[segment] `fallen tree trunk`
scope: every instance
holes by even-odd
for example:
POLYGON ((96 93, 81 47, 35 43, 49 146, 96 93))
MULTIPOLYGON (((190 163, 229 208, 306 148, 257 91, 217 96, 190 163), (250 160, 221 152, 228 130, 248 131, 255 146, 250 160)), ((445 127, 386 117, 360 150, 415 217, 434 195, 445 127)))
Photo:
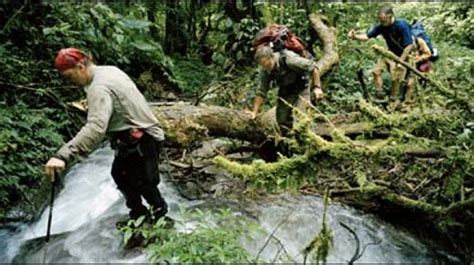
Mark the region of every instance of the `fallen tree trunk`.
POLYGON ((185 146, 189 145, 194 142, 210 136, 219 137, 226 137, 239 139, 254 142, 263 142, 268 136, 268 132, 272 131, 272 127, 276 127, 273 122, 262 118, 253 120, 243 111, 226 108, 218 106, 196 106, 185 103, 178 103, 173 105, 153 108, 155 115, 158 119, 160 125, 165 131, 167 139, 172 145, 185 146))
MULTIPOLYGON (((421 238, 425 238, 429 237, 445 246, 465 260, 472 260, 473 256, 473 246, 474 241, 471 236, 474 231, 474 226, 471 225, 473 220, 474 202, 472 198, 464 202, 456 203, 449 207, 443 207, 424 202, 420 200, 414 200, 381 187, 376 187, 369 191, 362 191, 360 187, 355 187, 344 190, 338 190, 330 191, 332 199, 352 206, 367 212, 376 214, 395 224, 404 226, 421 238)), ((313 193, 322 196, 321 192, 313 193)), ((308 195, 312 192, 306 192, 308 195)))
MULTIPOLYGON (((216 106, 195 106, 189 103, 176 103, 162 106, 157 106, 153 107, 154 112, 166 134, 168 144, 183 147, 188 146, 194 142, 202 140, 209 137, 228 137, 259 144, 276 135, 276 123, 273 112, 266 113, 260 118, 253 120, 243 111, 216 106)), ((369 122, 346 122, 353 119, 352 116, 358 116, 355 114, 352 115, 342 114, 329 116, 330 126, 323 120, 315 126, 313 130, 317 135, 332 139, 334 135, 334 128, 346 136, 356 136, 362 134, 381 136, 383 139, 391 135, 385 131, 378 130, 374 124, 369 122)), ((436 157, 445 155, 445 151, 440 149, 417 148, 416 146, 411 146, 406 148, 402 147, 404 154, 413 156, 424 157, 436 157)), ((358 146, 371 146, 371 142, 367 142, 358 146)))
MULTIPOLYGON (((253 120, 243 110, 236 110, 218 106, 195 106, 189 103, 182 103, 169 104, 153 107, 155 115, 158 119, 160 124, 164 129, 167 136, 167 140, 174 145, 185 146, 202 139, 210 136, 219 137, 226 137, 238 139, 256 143, 260 143, 271 137, 276 133, 277 127, 274 112, 270 111, 253 120)), ((338 129, 343 133, 347 135, 356 135, 374 132, 375 128, 372 123, 364 122, 357 122, 346 124, 347 119, 352 119, 346 114, 330 116, 330 120, 338 125, 338 129)), ((322 123, 314 128, 314 132, 321 136, 330 137, 334 128, 322 123)))

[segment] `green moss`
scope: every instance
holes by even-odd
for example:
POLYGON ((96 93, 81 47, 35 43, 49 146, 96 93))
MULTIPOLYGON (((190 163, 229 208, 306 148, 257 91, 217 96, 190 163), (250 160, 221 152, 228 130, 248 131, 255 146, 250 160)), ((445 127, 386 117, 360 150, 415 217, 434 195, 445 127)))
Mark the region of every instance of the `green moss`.
POLYGON ((333 239, 332 230, 328 227, 327 222, 327 210, 329 206, 329 192, 326 192, 324 199, 324 210, 322 220, 321 230, 316 236, 304 250, 305 260, 308 255, 314 251, 315 251, 313 259, 316 261, 316 264, 319 264, 320 260, 323 264, 326 264, 327 258, 329 251, 333 244, 333 239))
POLYGON ((312 169, 307 167, 310 165, 305 155, 297 155, 290 158, 282 158, 278 161, 273 163, 266 163, 262 160, 255 160, 249 165, 237 163, 229 160, 221 156, 218 156, 213 159, 216 165, 225 169, 235 175, 249 182, 253 186, 259 188, 265 188, 268 190, 295 188, 301 183, 301 179, 305 177, 300 173, 312 169))
POLYGON ((211 70, 211 68, 203 64, 199 58, 192 58, 179 57, 175 58, 172 58, 172 66, 170 69, 179 87, 185 95, 193 95, 201 90, 206 86, 209 85, 215 76, 211 70))
POLYGON ((367 177, 367 176, 363 170, 357 170, 356 173, 356 179, 357 183, 361 189, 362 191, 364 187, 368 182, 367 177))
POLYGON ((392 120, 388 114, 387 114, 378 107, 374 105, 369 103, 363 99, 360 99, 358 103, 358 107, 361 112, 370 117, 375 124, 390 124, 392 120))
POLYGON ((464 177, 464 173, 462 171, 460 172, 457 170, 453 171, 455 172, 451 172, 448 176, 447 174, 446 182, 445 182, 443 194, 452 201, 454 201, 456 195, 460 193, 462 188, 463 188, 464 177))
POLYGON ((416 212, 427 214, 433 216, 437 216, 443 212, 443 208, 432 204, 421 201, 417 201, 406 197, 404 196, 398 195, 391 192, 383 193, 383 197, 389 201, 394 204, 399 205, 416 212))

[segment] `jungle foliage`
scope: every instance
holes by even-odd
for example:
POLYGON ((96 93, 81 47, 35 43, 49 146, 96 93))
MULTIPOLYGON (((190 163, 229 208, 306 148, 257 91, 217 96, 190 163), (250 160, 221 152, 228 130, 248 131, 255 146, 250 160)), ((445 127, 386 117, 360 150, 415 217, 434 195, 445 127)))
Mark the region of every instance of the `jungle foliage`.
MULTIPOLYGON (((349 29, 367 30, 376 20, 377 4, 315 3, 311 1, 282 2, 269 4, 254 0, 221 2, 193 0, 133 3, 55 3, 0 4, 0 11, 0 148, 0 217, 4 217, 8 209, 31 197, 42 181, 42 166, 49 156, 66 140, 71 138, 84 122, 84 115, 67 104, 84 97, 83 92, 64 82, 53 68, 54 57, 60 48, 74 46, 90 52, 97 63, 117 65, 131 76, 150 101, 169 99, 169 93, 186 98, 197 97, 207 103, 242 109, 249 108, 258 79, 250 48, 256 32, 265 25, 272 22, 285 24, 306 41, 317 59, 322 53, 317 37, 308 22, 308 13, 323 13, 331 25, 337 27, 338 47, 341 62, 323 80, 322 86, 326 92, 326 100, 317 105, 318 110, 307 116, 301 115, 292 139, 286 139, 296 154, 291 158, 282 157, 276 164, 255 160, 253 164, 239 164, 221 157, 215 161, 247 181, 249 194, 261 190, 275 192, 291 189, 311 192, 314 188, 340 190, 354 188, 378 194, 381 189, 393 190, 415 202, 414 207, 438 211, 439 230, 451 234, 460 225, 450 219, 442 220, 442 214, 473 198, 474 175, 473 152, 473 115, 466 107, 442 95, 432 85, 419 86, 417 103, 427 112, 394 113, 361 99, 373 95, 370 68, 378 57, 368 44, 351 41, 346 37, 349 29), (362 135, 350 140, 336 131, 331 139, 324 139, 307 131, 313 119, 326 119, 328 115, 355 112, 363 113, 356 121, 370 122, 377 131, 390 131, 388 138, 374 142, 371 135, 362 135), (408 146, 444 149, 447 155, 436 158, 412 158, 402 151, 408 146)), ((430 76, 455 91, 473 98, 474 12, 471 4, 429 4, 407 3, 396 5, 395 14, 408 20, 421 19, 440 51, 441 59, 436 63, 430 76)), ((160 260, 159 256, 173 255, 165 251, 180 244, 185 245, 205 239, 214 247, 221 243, 221 231, 206 227, 185 239, 173 234, 167 235, 165 242, 169 248, 151 247, 156 255, 154 261, 160 260)), ((227 249, 210 254, 215 262, 246 261, 246 255, 235 247, 233 240, 227 249), (238 250, 239 259, 229 254, 238 250)), ((180 253, 181 260, 198 262, 203 256, 180 253)), ((268 109, 276 99, 274 90, 263 108, 268 109)), ((381 38, 371 42, 384 46, 381 38)), ((158 239, 164 235, 150 235, 158 239)), ((385 85, 390 80, 386 74, 385 85)))

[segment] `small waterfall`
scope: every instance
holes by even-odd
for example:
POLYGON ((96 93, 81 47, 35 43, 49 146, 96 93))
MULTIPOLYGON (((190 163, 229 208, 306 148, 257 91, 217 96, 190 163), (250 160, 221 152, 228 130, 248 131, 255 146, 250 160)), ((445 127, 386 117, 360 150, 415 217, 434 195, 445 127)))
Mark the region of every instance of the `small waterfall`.
MULTIPOLYGON (((30 224, 19 224, 13 229, 0 229, 0 262, 41 262, 46 251, 45 262, 74 262, 147 263, 146 253, 139 251, 125 251, 121 246, 121 235, 115 227, 116 221, 126 218, 128 210, 110 175, 113 153, 109 146, 104 146, 91 154, 88 158, 74 166, 65 177, 63 188, 55 200, 52 225, 52 238, 46 248, 41 238, 45 236, 49 208, 46 208, 37 222, 30 224), (24 243, 34 242, 36 237, 41 239, 37 247, 25 248, 24 243)), ((302 262, 303 258, 301 252, 320 230, 323 210, 323 202, 319 197, 309 196, 280 195, 270 197, 265 200, 244 205, 238 202, 226 202, 218 197, 219 207, 232 208, 238 218, 247 218, 251 221, 257 220, 262 230, 259 234, 242 240, 242 245, 250 254, 268 262, 302 262), (264 244, 273 232, 273 237, 264 249, 264 244)), ((338 223, 342 222, 353 229, 358 236, 361 246, 381 240, 381 244, 368 246, 364 255, 356 262, 434 262, 441 251, 423 244, 408 234, 372 216, 343 205, 333 203, 328 207, 327 223, 333 231, 334 244, 329 253, 328 262, 348 262, 354 253, 355 241, 352 235, 338 223)), ((171 183, 166 181, 163 175, 159 188, 169 205, 169 216, 180 221, 179 207, 201 207, 202 201, 189 201, 179 196, 171 183)), ((192 227, 191 223, 182 227, 192 227)), ((453 262, 458 259, 451 257, 453 262)))
MULTIPOLYGON (((429 263, 436 261, 439 254, 430 249, 410 235, 395 228, 391 225, 381 221, 373 216, 337 203, 333 203, 328 207, 326 223, 332 231, 334 245, 330 249, 327 263, 334 263, 348 262, 356 251, 356 241, 349 231, 341 226, 340 221, 356 232, 360 245, 360 251, 365 245, 379 242, 379 244, 367 246, 366 250, 357 262, 366 263, 416 263, 420 262, 429 263)), ((259 204, 256 207, 258 222, 265 232, 248 240, 243 244, 250 253, 257 255, 265 261, 288 262, 303 262, 303 251, 320 231, 324 206, 322 198, 311 196, 296 196, 284 195, 259 204), (264 247, 265 243, 272 233, 274 238, 264 247)))
MULTIPOLYGON (((114 224, 119 220, 126 219, 128 212, 124 200, 112 179, 110 172, 113 159, 113 151, 108 145, 92 153, 88 158, 72 167, 64 178, 64 187, 55 198, 51 231, 52 239, 48 246, 46 262, 146 262, 146 258, 143 253, 132 255, 123 251, 120 245, 122 239, 114 224)), ((22 225, 16 229, 16 233, 6 230, 0 231, 0 236, 5 246, 3 254, 0 249, 0 257, 4 257, 3 262, 11 262, 19 252, 23 243, 46 235, 46 231, 49 209, 49 205, 43 212, 38 221, 30 225, 22 225)), ((170 209, 169 215, 178 214, 178 205, 185 205, 190 204, 185 200, 180 198, 171 186, 163 179, 159 187, 163 195, 167 199, 170 209)), ((42 262, 42 252, 40 251, 31 257, 20 257, 29 262, 42 262)))

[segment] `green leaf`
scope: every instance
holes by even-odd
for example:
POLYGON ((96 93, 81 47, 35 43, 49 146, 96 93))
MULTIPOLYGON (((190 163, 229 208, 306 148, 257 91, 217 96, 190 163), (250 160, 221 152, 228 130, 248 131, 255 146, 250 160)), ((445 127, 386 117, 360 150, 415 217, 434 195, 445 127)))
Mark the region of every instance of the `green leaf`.
POLYGON ((141 216, 136 220, 134 224, 136 226, 134 227, 139 227, 143 222, 145 220, 145 216, 141 215, 143 216, 141 216))
POLYGON ((239 50, 236 55, 236 59, 239 60, 241 60, 243 58, 243 54, 242 51, 239 50))
POLYGON ((44 35, 46 36, 52 33, 52 31, 53 33, 55 29, 54 28, 46 27, 44 29, 43 27, 43 31, 42 29, 44 35))
POLYGON ((157 45, 154 43, 150 41, 140 40, 135 40, 130 44, 134 47, 140 50, 145 51, 153 51, 157 49, 157 45))
POLYGON ((143 20, 133 19, 123 19, 122 22, 124 26, 125 27, 131 29, 143 29, 148 28, 151 24, 151 22, 143 20))
POLYGON ((127 229, 124 234, 123 240, 124 244, 127 244, 131 237, 133 233, 132 231, 133 230, 127 229))

